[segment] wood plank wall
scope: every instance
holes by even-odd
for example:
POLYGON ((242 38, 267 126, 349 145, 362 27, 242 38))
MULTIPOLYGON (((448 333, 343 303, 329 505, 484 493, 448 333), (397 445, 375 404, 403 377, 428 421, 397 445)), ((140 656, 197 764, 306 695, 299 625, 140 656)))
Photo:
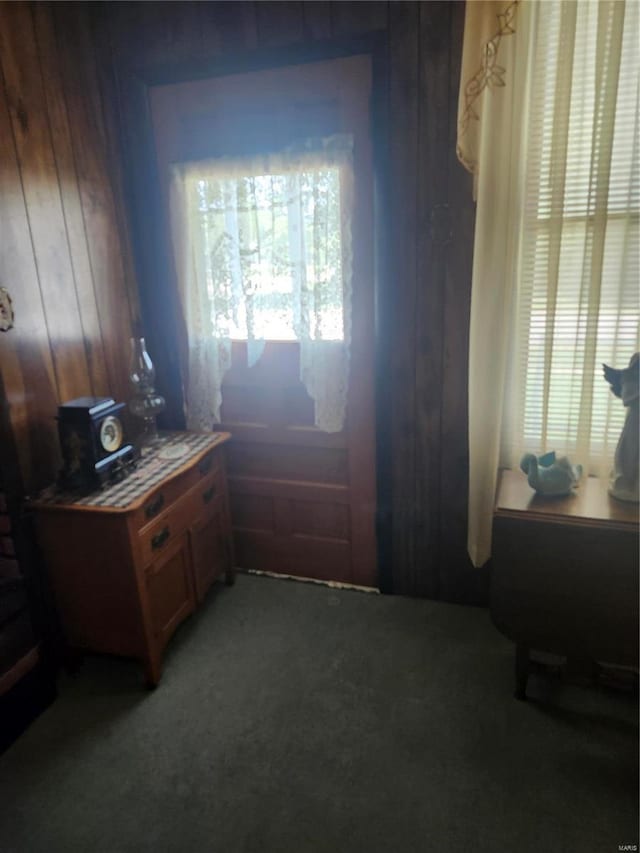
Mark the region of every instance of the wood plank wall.
POLYGON ((21 492, 27 495, 48 483, 60 467, 55 418, 58 403, 86 394, 127 399, 129 338, 137 310, 137 298, 121 196, 118 130, 106 108, 112 68, 102 58, 87 9, 77 3, 75 10, 42 3, 0 3, 0 286, 6 287, 14 300, 15 327, 0 335, 0 385, 4 432, 0 453, 16 447, 21 492))
MULTIPOLYGON (((392 536, 387 550, 393 591, 463 602, 482 602, 486 594, 486 575, 471 568, 466 552, 467 478, 467 357, 474 212, 469 179, 455 156, 456 117, 464 10, 464 2, 327 2, 131 3, 96 4, 95 10, 110 34, 115 69, 125 90, 130 71, 228 59, 239 67, 257 53, 276 48, 284 52, 327 45, 371 32, 383 34, 386 47, 386 79, 379 81, 378 97, 384 100, 388 116, 388 133, 376 143, 386 162, 379 165, 386 174, 389 233, 380 236, 388 245, 382 336, 379 342, 380 410, 383 414, 381 461, 390 488, 378 494, 381 519, 389 519, 392 536)), ((131 92, 120 90, 122 103, 131 102, 131 92)))
POLYGON ((120 131, 113 118, 118 104, 113 78, 128 69, 229 56, 241 57, 265 49, 324 44, 374 31, 386 35, 388 73, 379 93, 388 107, 389 131, 379 150, 387 150, 388 206, 388 287, 379 362, 389 381, 380 383, 380 407, 389 421, 380 436, 382 465, 389 471, 390 489, 380 495, 381 517, 390 519, 389 561, 394 591, 458 601, 482 601, 486 577, 470 567, 466 554, 467 455, 467 360, 473 221, 469 180, 455 159, 455 119, 464 4, 457 2, 295 2, 0 4, 0 284, 11 290, 16 310, 16 329, 0 335, 0 372, 5 391, 3 401, 16 441, 25 491, 31 491, 49 480, 59 465, 53 413, 61 400, 87 393, 127 397, 128 338, 138 310, 128 233, 123 212, 120 131))

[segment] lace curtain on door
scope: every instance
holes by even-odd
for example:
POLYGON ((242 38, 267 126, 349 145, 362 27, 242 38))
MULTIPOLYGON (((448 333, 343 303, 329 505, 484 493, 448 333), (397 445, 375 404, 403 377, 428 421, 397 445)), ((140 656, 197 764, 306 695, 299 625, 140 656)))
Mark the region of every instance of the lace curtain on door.
POLYGON ((186 381, 187 424, 191 429, 207 429, 220 420, 221 385, 231 361, 231 339, 247 340, 249 367, 260 358, 267 340, 297 340, 300 344, 300 378, 314 402, 315 426, 330 433, 342 430, 345 421, 349 366, 351 283, 351 215, 353 195, 351 139, 342 136, 306 143, 305 147, 251 158, 228 158, 179 164, 172 168, 170 205, 177 278, 188 338, 188 369, 186 381))

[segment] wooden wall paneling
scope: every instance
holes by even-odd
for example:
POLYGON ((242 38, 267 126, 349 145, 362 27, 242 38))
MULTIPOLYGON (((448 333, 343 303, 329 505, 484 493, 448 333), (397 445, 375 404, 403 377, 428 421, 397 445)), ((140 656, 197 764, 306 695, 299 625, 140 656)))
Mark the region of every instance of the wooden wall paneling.
MULTIPOLYGON (((136 77, 130 71, 140 58, 153 57, 156 53, 157 34, 159 15, 157 3, 133 2, 103 3, 90 3, 94 43, 98 46, 103 90, 108 109, 108 125, 110 137, 111 162, 117 173, 118 184, 122 189, 118 203, 119 220, 122 224, 121 231, 127 247, 126 272, 135 293, 133 330, 135 334, 146 335, 148 345, 153 336, 150 329, 143 328, 141 314, 145 313, 141 304, 144 293, 132 285, 141 279, 138 265, 138 244, 136 222, 133 212, 135 205, 131 185, 131 172, 138 168, 149 168, 149 157, 137 157, 144 142, 131 133, 126 111, 140 109, 144 114, 147 108, 146 99, 136 77), (133 85, 122 84, 125 78, 133 85), (136 163, 129 168, 130 160, 136 163), (132 250, 135 242, 137 251, 132 250)), ((204 12, 198 20, 198 33, 202 30, 204 22, 204 12)), ((211 7, 212 3, 197 3, 203 9, 211 7)), ((167 3, 162 6, 169 8, 177 4, 167 3)), ((172 16, 166 15, 167 24, 171 22, 172 16)), ((163 56, 170 59, 170 50, 163 56)))
POLYGON ((331 3, 324 0, 317 0, 317 2, 303 2, 302 5, 304 40, 309 42, 328 39, 331 35, 331 3))
POLYGON ((152 32, 156 33, 155 46, 155 61, 160 62, 170 55, 176 60, 189 59, 195 49, 200 53, 204 51, 205 45, 202 37, 204 33, 201 27, 201 8, 210 4, 189 0, 185 2, 174 2, 155 4, 149 8, 144 27, 145 32, 155 24, 152 32), (149 18, 153 18, 153 22, 149 22, 149 18))
POLYGON ((102 7, 98 14, 112 25, 105 26, 105 34, 113 27, 118 33, 117 46, 120 60, 129 68, 134 68, 142 61, 146 64, 158 64, 169 61, 185 60, 202 51, 205 46, 205 36, 210 35, 210 28, 206 25, 215 7, 235 4, 186 1, 184 2, 127 2, 91 4, 102 7))
MULTIPOLYGON (((331 33, 333 37, 350 36, 359 33, 386 29, 388 23, 387 18, 388 3, 366 0, 359 2, 351 2, 347 0, 334 0, 330 5, 331 33)), ((316 5, 311 2, 304 5, 316 5)))
MULTIPOLYGON (((389 522, 393 536, 380 536, 381 568, 392 565, 394 591, 412 594, 435 594, 455 600, 476 600, 478 575, 467 572, 466 544, 467 462, 466 410, 468 315, 472 250, 473 210, 466 181, 455 160, 455 117, 464 3, 302 3, 302 28, 299 4, 279 4, 283 31, 288 31, 286 51, 279 49, 260 3, 199 3, 199 26, 181 12, 182 4, 106 4, 124 112, 123 146, 135 169, 150 170, 147 141, 130 135, 131 117, 146 110, 145 96, 130 70, 154 67, 155 80, 171 80, 188 47, 195 76, 236 71, 325 56, 356 49, 352 43, 369 31, 378 31, 387 44, 385 61, 378 63, 373 93, 378 117, 389 111, 389 133, 374 119, 377 170, 378 252, 378 507, 381 531, 389 522), (154 28, 179 27, 181 43, 158 50, 164 37, 154 28), (446 204, 452 232, 448 246, 442 248, 447 229, 446 204), (449 131, 446 138, 441 111, 446 111, 449 131), (289 23, 284 9, 295 6, 289 23), (427 45, 420 51, 421 28, 427 45), (429 153, 418 151, 424 141, 429 153)), ((145 203, 153 208, 152 188, 145 203)), ((172 405, 180 407, 179 394, 172 405)))
POLYGON ((154 282, 154 287, 141 287, 138 292, 140 311, 144 322, 140 321, 139 330, 145 335, 148 349, 156 370, 156 388, 166 399, 166 411, 159 419, 159 426, 180 429, 185 427, 182 396, 182 380, 178 356, 179 341, 183 340, 179 323, 180 312, 177 294, 172 286, 171 262, 166 240, 158 242, 156 235, 165 231, 161 216, 162 197, 156 160, 146 83, 130 66, 133 62, 131 34, 122 32, 123 14, 129 11, 128 4, 116 4, 119 8, 114 11, 109 6, 107 22, 113 49, 117 87, 117 104, 120 121, 120 150, 127 153, 124 167, 125 195, 132 241, 136 248, 134 255, 136 277, 139 282, 154 282))
POLYGON ((123 145, 129 150, 129 179, 136 173, 140 192, 130 185, 129 192, 133 241, 136 247, 135 259, 138 281, 155 282, 155 288, 141 287, 139 291, 144 333, 147 341, 147 347, 156 369, 156 388, 166 399, 166 412, 160 417, 159 424, 166 427, 184 428, 181 372, 178 358, 180 309, 177 294, 171 286, 170 257, 166 242, 159 244, 154 235, 163 232, 163 225, 160 219, 162 199, 156 163, 153 154, 153 144, 150 121, 138 123, 134 116, 148 114, 148 105, 145 88, 140 79, 131 74, 121 90, 122 111, 126 115, 123 145), (144 143, 139 137, 144 134, 144 143))
MULTIPOLYGON (((12 297, 15 314, 15 328, 0 334, 0 368, 4 384, 3 405, 7 407, 6 420, 12 430, 19 461, 23 488, 27 491, 45 483, 56 471, 59 461, 55 422, 53 417, 58 401, 56 380, 39 285, 25 202, 4 85, 0 90, 0 284, 8 289, 12 297)), ((5 439, 0 449, 5 453, 10 452, 10 443, 5 439)))
POLYGON ((373 212, 374 182, 373 149, 371 135, 372 64, 369 57, 365 64, 360 66, 360 82, 356 85, 354 79, 347 76, 342 86, 344 91, 354 86, 355 91, 362 91, 362 95, 353 95, 347 111, 351 114, 344 119, 344 127, 351 121, 354 132, 354 145, 357 155, 354 159, 354 173, 357 190, 352 225, 353 263, 353 285, 351 319, 351 330, 353 345, 351 351, 351 386, 349 390, 348 419, 348 446, 349 484, 352 491, 351 539, 352 545, 353 583, 360 585, 371 585, 371 566, 377 567, 377 548, 374 534, 376 517, 376 477, 373 468, 375 457, 375 384, 375 316, 374 261, 375 228, 373 212))
POLYGON ((131 56, 144 56, 145 63, 158 64, 169 60, 176 62, 187 60, 204 49, 201 8, 208 6, 217 6, 217 3, 204 3, 187 0, 183 2, 172 2, 149 2, 119 3, 113 4, 124 8, 115 10, 121 22, 120 32, 124 24, 129 31, 128 47, 131 56))
POLYGON ((60 399, 69 399, 76 395, 76 388, 88 395, 92 390, 82 333, 78 334, 81 324, 60 188, 60 177, 50 130, 40 62, 30 6, 17 3, 4 7, 2 23, 2 64, 13 134, 20 171, 35 262, 44 309, 60 399))
POLYGON ((459 162, 456 155, 457 121, 457 105, 465 12, 464 3, 453 3, 451 9, 449 96, 448 189, 452 231, 447 253, 444 296, 445 304, 443 332, 442 440, 441 455, 441 536, 440 596, 449 601, 483 603, 488 600, 489 569, 477 569, 472 566, 467 550, 468 430, 468 352, 475 209, 472 194, 472 178, 459 162))
MULTIPOLYGON (((1 86, 0 97, 0 185, 0 282, 12 292, 16 314, 15 328, 0 336, 0 368, 6 396, 6 418, 20 460, 21 497, 38 489, 54 478, 60 465, 55 420, 57 405, 64 400, 91 393, 124 397, 128 388, 128 339, 130 335, 130 294, 125 275, 126 247, 118 228, 110 163, 106 152, 110 144, 87 15, 88 8, 79 3, 72 6, 19 3, 0 5, 1 86)), ((1 456, 9 452, 4 441, 1 456)))
POLYGON ((104 138, 105 164, 110 181, 114 206, 116 227, 121 249, 123 281, 126 292, 133 333, 139 335, 140 321, 139 293, 134 263, 134 255, 131 243, 131 232, 125 200, 126 190, 126 183, 120 126, 119 103, 111 42, 109 36, 108 20, 104 5, 97 3, 91 3, 87 19, 87 31, 91 33, 92 54, 100 96, 94 103, 95 108, 101 110, 104 138))
POLYGON ((420 3, 419 48, 419 155, 417 173, 419 222, 417 249, 416 339, 415 343, 416 449, 416 582, 419 593, 437 598, 439 581, 440 521, 440 479, 442 372, 442 336, 445 266, 445 257, 450 232, 448 201, 447 170, 449 71, 449 3, 420 3))
POLYGON ((391 254, 391 233, 392 221, 391 198, 389 63, 390 59, 387 32, 379 34, 372 56, 372 80, 371 119, 374 171, 374 193, 373 197, 374 231, 375 360, 376 462, 376 528, 379 587, 383 593, 393 592, 393 496, 391 486, 393 478, 392 415, 390 404, 393 382, 390 369, 391 355, 390 343, 393 337, 393 319, 395 315, 395 292, 389 285, 394 279, 391 254))
POLYGON ((53 6, 68 108, 73 116, 74 131, 73 144, 81 199, 93 274, 93 286, 99 313, 111 394, 117 399, 126 399, 129 395, 128 366, 132 319, 131 299, 124 272, 123 247, 118 230, 118 220, 109 171, 109 157, 106 146, 107 136, 94 57, 95 49, 91 36, 88 7, 61 4, 53 6))
POLYGON ((108 25, 104 35, 112 43, 114 52, 114 65, 118 68, 130 68, 135 62, 135 57, 146 57, 153 54, 153 42, 157 25, 156 18, 158 12, 156 4, 137 2, 133 0, 123 2, 98 4, 104 12, 104 16, 108 25))
POLYGON ((394 289, 393 314, 389 319, 390 336, 386 343, 391 375, 391 384, 388 405, 391 411, 392 473, 392 535, 394 591, 408 594, 418 587, 415 564, 415 539, 417 522, 415 432, 416 428, 415 377, 418 213, 417 161, 418 157, 418 62, 419 8, 417 3, 396 2, 389 23, 389 114, 390 140, 389 144, 390 266, 392 276, 387 285, 394 289))
POLYGON ((263 47, 288 44, 301 41, 303 37, 303 28, 304 24, 302 6, 302 2, 270 2, 266 0, 262 2, 255 2, 255 10, 258 44, 263 47))
POLYGON ((204 56, 228 54, 240 50, 253 49, 257 47, 258 39, 255 4, 251 2, 221 2, 217 3, 201 3, 203 35, 205 40, 204 56))
POLYGON ((203 2, 198 3, 199 13, 199 20, 200 40, 202 57, 205 61, 221 54, 224 49, 224 42, 219 20, 219 15, 216 11, 214 4, 203 2))
MULTIPOLYGON (((33 4, 32 9, 52 140, 56 160, 60 193, 67 235, 70 260, 79 312, 92 394, 101 396, 109 394, 109 382, 103 346, 99 315, 93 285, 93 273, 87 242, 82 205, 79 193, 71 131, 64 90, 60 73, 58 51, 50 7, 45 4, 33 4)), ((81 393, 76 388, 73 393, 81 393)))

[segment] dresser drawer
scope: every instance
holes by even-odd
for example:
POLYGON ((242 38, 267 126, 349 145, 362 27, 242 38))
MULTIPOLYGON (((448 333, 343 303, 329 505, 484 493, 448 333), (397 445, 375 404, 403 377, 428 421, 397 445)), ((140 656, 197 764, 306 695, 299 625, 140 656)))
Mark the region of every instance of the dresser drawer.
POLYGON ((191 490, 190 495, 190 504, 192 511, 191 520, 192 524, 201 519, 209 517, 215 512, 219 512, 224 503, 225 487, 226 489, 224 478, 220 470, 216 470, 215 474, 203 481, 191 490))
POLYGON ((143 565, 148 566, 179 536, 200 519, 211 513, 217 497, 223 494, 224 480, 220 469, 214 467, 214 473, 201 479, 190 490, 171 505, 153 522, 147 525, 139 532, 139 536, 143 565))
POLYGON ((215 473, 221 469, 221 457, 219 451, 214 448, 205 455, 202 458, 194 469, 199 479, 201 479, 215 473))
POLYGON ((140 531, 154 520, 159 518, 162 513, 168 509, 183 496, 205 479, 218 473, 221 467, 220 455, 216 450, 212 450, 202 458, 198 464, 182 474, 159 487, 148 496, 144 503, 134 514, 133 526, 140 531))

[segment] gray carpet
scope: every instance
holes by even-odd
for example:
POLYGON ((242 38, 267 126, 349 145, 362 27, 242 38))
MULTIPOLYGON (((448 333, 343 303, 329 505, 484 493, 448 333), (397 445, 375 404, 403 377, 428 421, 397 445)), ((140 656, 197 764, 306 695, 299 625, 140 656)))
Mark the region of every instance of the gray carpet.
MULTIPOLYGON (((169 647, 163 679, 155 693, 143 690, 138 666, 130 662, 89 657, 78 678, 63 680, 59 699, 0 760, 0 849, 5 853, 117 853, 151 851, 162 853, 417 853, 458 851, 538 853, 618 851, 618 844, 637 843, 637 729, 635 704, 625 696, 574 687, 557 688, 543 700, 520 703, 512 699, 512 646, 493 629, 486 611, 425 601, 336 590, 296 582, 241 576, 233 589, 220 588, 182 628, 169 647)), ((531 686, 540 695, 549 687, 541 679, 531 686)))

